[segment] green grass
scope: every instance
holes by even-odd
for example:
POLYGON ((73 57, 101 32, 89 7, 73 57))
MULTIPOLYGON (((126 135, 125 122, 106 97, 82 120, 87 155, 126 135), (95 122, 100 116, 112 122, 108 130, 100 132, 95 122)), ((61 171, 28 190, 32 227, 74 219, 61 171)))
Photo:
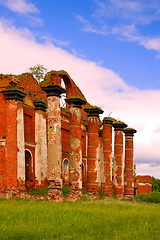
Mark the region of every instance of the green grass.
POLYGON ((27 191, 28 195, 32 195, 32 196, 36 195, 41 196, 47 196, 49 189, 50 188, 45 188, 41 189, 35 188, 37 189, 31 189, 27 191))
POLYGON ((67 201, 57 203, 43 200, 10 199, 12 200, 0 200, 0 239, 6 240, 7 239, 26 240, 42 239, 46 240, 57 239, 69 239, 82 240, 86 239, 97 240, 108 239, 139 240, 143 239, 148 240, 156 240, 160 239, 160 204, 146 203, 139 203, 128 201, 122 201, 113 199, 103 200, 91 200, 71 202, 67 201))

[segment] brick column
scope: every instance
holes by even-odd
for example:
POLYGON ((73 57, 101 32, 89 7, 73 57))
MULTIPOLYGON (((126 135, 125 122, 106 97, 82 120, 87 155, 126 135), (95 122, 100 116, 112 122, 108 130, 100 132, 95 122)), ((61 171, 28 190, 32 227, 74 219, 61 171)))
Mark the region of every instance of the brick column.
POLYGON ((91 107, 84 108, 84 111, 88 113, 88 147, 87 166, 87 190, 90 191, 96 192, 99 190, 98 183, 98 137, 99 121, 99 114, 104 113, 102 112, 104 111, 99 108, 91 106, 91 107))
POLYGON ((62 153, 61 132, 61 121, 60 100, 60 95, 65 92, 65 89, 58 85, 51 85, 53 86, 42 87, 42 89, 47 93, 48 111, 47 109, 48 117, 48 178, 49 186, 55 188, 55 187, 60 188, 62 187, 61 171, 62 153))
POLYGON ((103 130, 101 129, 100 128, 98 132, 99 134, 98 149, 98 184, 100 191, 101 189, 101 187, 103 179, 102 180, 103 174, 103 130))
POLYGON ((25 93, 17 89, 17 90, 8 89, 3 91, 2 92, 6 99, 6 153, 5 151, 6 156, 5 161, 6 159, 6 181, 5 185, 10 189, 13 188, 13 189, 17 187, 19 182, 22 187, 24 188, 25 184, 25 167, 24 146, 24 131, 23 110, 23 104, 22 106, 23 99, 26 95, 25 93))
POLYGON ((76 97, 77 98, 71 97, 73 98, 67 98, 66 101, 69 104, 70 108, 70 122, 69 131, 70 135, 69 140, 70 147, 69 152, 69 181, 73 189, 82 189, 82 145, 81 134, 82 136, 81 129, 81 106, 85 104, 87 102, 86 101, 80 98, 76 97))
POLYGON ((47 105, 43 102, 39 100, 35 100, 37 101, 34 101, 35 109, 35 140, 36 144, 35 153, 35 172, 36 186, 39 187, 47 187, 47 143, 46 118, 46 111, 47 105))
POLYGON ((103 120, 103 155, 104 167, 103 174, 102 191, 105 193, 109 196, 113 195, 112 194, 112 186, 113 188, 112 179, 112 123, 116 121, 114 118, 109 117, 105 117, 103 120))
POLYGON ((115 133, 114 150, 114 193, 118 196, 123 196, 124 192, 124 180, 123 157, 123 131, 126 126, 127 128, 127 126, 124 122, 118 121, 113 123, 113 127, 115 128, 115 133))
POLYGON ((125 137, 125 161, 124 178, 124 190, 125 196, 132 197, 134 196, 134 162, 133 157, 134 159, 133 148, 133 139, 134 133, 138 132, 135 129, 131 128, 126 128, 124 129, 125 137))

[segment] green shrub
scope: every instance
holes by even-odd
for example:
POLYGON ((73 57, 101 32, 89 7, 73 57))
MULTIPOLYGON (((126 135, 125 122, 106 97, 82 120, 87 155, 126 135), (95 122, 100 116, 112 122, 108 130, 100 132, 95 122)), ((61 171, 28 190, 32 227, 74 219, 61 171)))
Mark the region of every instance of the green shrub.
POLYGON ((102 199, 105 195, 103 192, 99 191, 98 192, 100 199, 102 199))
POLYGON ((80 199, 84 201, 88 200, 88 194, 86 190, 82 190, 83 197, 80 199))
POLYGON ((69 193, 69 188, 67 186, 63 186, 62 188, 62 192, 65 197, 67 197, 69 193))
POLYGON ((137 201, 149 202, 156 203, 160 203, 160 192, 151 192, 153 193, 146 194, 142 194, 142 193, 136 196, 135 195, 135 199, 139 200, 137 201))
POLYGON ((32 195, 46 196, 47 196, 49 189, 50 188, 45 188, 41 189, 35 188, 37 189, 31 189, 26 192, 30 195, 32 195))
POLYGON ((152 177, 152 192, 160 192, 160 179, 155 179, 157 178, 152 177))

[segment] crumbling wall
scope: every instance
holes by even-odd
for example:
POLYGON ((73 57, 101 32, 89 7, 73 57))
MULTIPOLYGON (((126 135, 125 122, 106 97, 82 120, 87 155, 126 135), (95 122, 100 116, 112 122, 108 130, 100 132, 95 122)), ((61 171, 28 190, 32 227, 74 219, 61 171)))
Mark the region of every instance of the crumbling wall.
MULTIPOLYGON (((68 73, 63 71, 51 71, 46 74, 44 81, 39 84, 30 73, 27 73, 16 76, 12 75, 0 75, 0 87, 2 91, 6 89, 12 93, 11 99, 7 99, 4 93, 0 92, 0 192, 7 187, 17 187, 21 185, 25 185, 26 176, 25 155, 25 150, 29 151, 31 155, 31 180, 26 187, 29 188, 47 186, 47 168, 49 174, 48 179, 55 181, 57 178, 57 183, 53 187, 62 187, 64 183, 69 186, 74 184, 77 189, 85 189, 96 192, 102 190, 105 194, 112 195, 113 190, 115 190, 115 194, 124 195, 123 156, 123 138, 126 126, 123 122, 119 122, 121 128, 113 123, 110 118, 105 118, 110 126, 104 127, 98 115, 104 112, 98 107, 90 105, 86 100, 84 95, 71 78, 68 73), (116 134, 114 143, 115 155, 114 170, 112 174, 112 126, 114 126, 116 134), (66 98, 71 100, 66 101, 66 107, 61 109, 60 104, 61 94, 66 92, 66 98), (41 107, 36 108, 35 100, 41 102, 41 107), (62 88, 61 83, 63 79, 66 89, 62 88), (45 114, 46 102, 48 101, 48 107, 45 114), (14 93, 18 90, 19 98, 14 93), (85 103, 88 108, 84 109, 85 103), (101 135, 99 130, 102 126, 101 135), (48 93, 49 88, 52 92, 48 93), (49 150, 51 146, 52 151, 49 150)), ((131 180, 133 180, 132 172, 133 158, 133 147, 126 147, 127 154, 126 155, 127 162, 125 172, 129 171, 130 175, 125 175, 125 185, 132 188, 131 180)), ((151 177, 147 176, 137 176, 137 181, 135 185, 138 194, 143 191, 147 193, 151 191, 151 177)))
POLYGON ((136 175, 136 180, 135 184, 136 194, 137 195, 141 193, 148 193, 152 192, 152 177, 147 175, 145 176, 138 175, 137 177, 136 175))

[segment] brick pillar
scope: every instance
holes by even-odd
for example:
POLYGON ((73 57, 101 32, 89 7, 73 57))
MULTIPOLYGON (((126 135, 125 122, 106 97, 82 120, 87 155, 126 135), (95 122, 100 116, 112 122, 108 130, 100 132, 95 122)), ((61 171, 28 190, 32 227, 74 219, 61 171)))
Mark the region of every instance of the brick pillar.
POLYGON ((38 100, 34 102, 35 108, 35 140, 36 144, 35 153, 35 176, 36 182, 35 182, 37 187, 47 187, 47 140, 46 121, 46 111, 47 105, 43 102, 39 100, 38 102, 38 100))
POLYGON ((62 153, 61 132, 61 121, 60 100, 60 95, 65 92, 65 89, 58 85, 51 85, 53 86, 42 87, 42 89, 47 93, 48 111, 47 109, 48 117, 48 179, 49 185, 50 187, 54 187, 61 188, 62 186, 61 171, 62 153))
POLYGON ((26 186, 25 185, 25 167, 24 146, 24 132, 23 111, 23 104, 22 106, 23 99, 26 95, 25 93, 19 90, 15 90, 10 89, 2 91, 6 99, 6 149, 5 153, 6 169, 5 175, 6 173, 6 180, 5 184, 9 189, 13 188, 14 190, 18 185, 18 181, 22 183, 22 187, 26 186))
POLYGON ((99 135, 98 137, 99 121, 99 114, 103 113, 103 110, 99 109, 101 108, 93 107, 94 106, 90 107, 84 108, 84 111, 88 113, 88 147, 87 166, 87 190, 90 191, 96 192, 99 190, 98 181, 98 141, 99 135))
POLYGON ((138 132, 135 129, 131 128, 126 128, 124 129, 125 137, 125 161, 124 178, 124 192, 125 196, 132 197, 134 196, 134 164, 133 143, 133 139, 134 133, 138 132))
POLYGON ((83 105, 87 102, 86 101, 81 99, 82 98, 75 97, 77 98, 67 98, 66 101, 69 104, 70 108, 70 120, 69 131, 70 135, 69 140, 70 147, 69 152, 69 182, 71 185, 73 189, 82 189, 82 142, 81 138, 82 140, 81 134, 82 136, 81 127, 81 105, 83 105))
POLYGON ((115 133, 114 150, 114 193, 118 196, 123 196, 124 192, 124 177, 123 160, 123 131, 126 126, 127 128, 127 126, 124 122, 118 121, 113 123, 113 127, 115 128, 115 133))
POLYGON ((102 141, 103 137, 103 130, 101 129, 100 128, 98 132, 99 134, 98 149, 98 182, 99 190, 101 190, 102 181, 103 179, 102 180, 103 169, 102 171, 103 167, 103 139, 102 141))
POLYGON ((113 195, 112 194, 112 189, 113 185, 112 180, 112 123, 116 121, 114 118, 109 117, 105 117, 103 120, 103 157, 104 165, 103 174, 102 191, 108 195, 109 196, 113 195))

